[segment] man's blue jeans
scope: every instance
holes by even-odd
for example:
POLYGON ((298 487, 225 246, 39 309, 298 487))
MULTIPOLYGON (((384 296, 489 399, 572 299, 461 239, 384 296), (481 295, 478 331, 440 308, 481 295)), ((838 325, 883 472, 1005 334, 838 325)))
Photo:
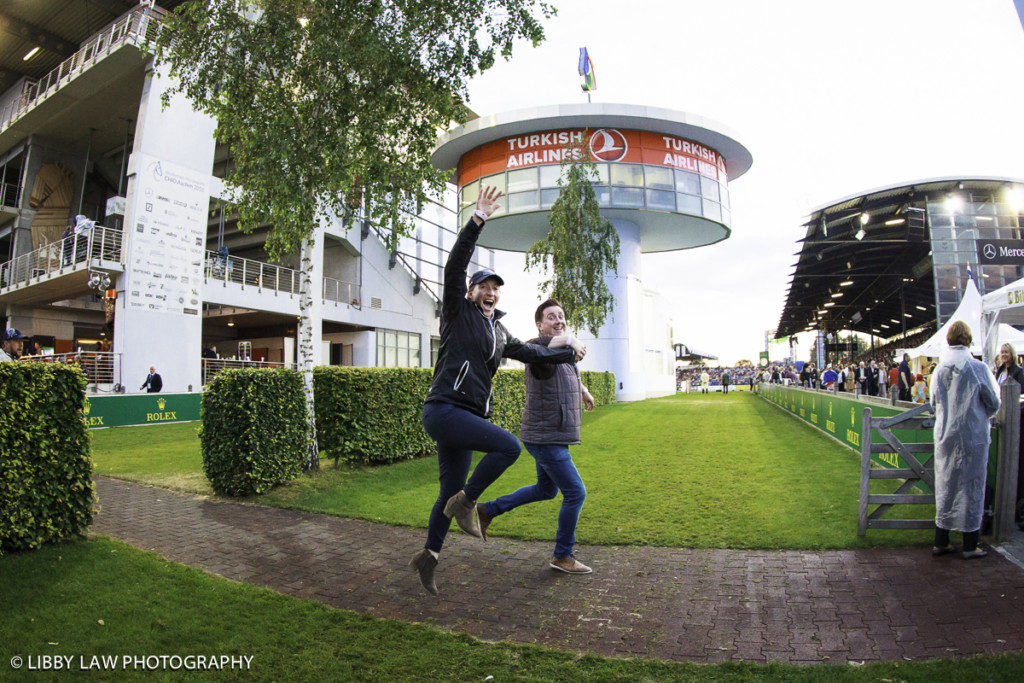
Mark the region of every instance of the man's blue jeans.
POLYGON ((566 444, 541 444, 524 442, 524 446, 536 460, 537 483, 520 489, 484 505, 485 513, 492 518, 525 504, 554 498, 561 489, 563 500, 558 519, 554 558, 567 558, 573 551, 577 521, 586 496, 586 491, 566 444))

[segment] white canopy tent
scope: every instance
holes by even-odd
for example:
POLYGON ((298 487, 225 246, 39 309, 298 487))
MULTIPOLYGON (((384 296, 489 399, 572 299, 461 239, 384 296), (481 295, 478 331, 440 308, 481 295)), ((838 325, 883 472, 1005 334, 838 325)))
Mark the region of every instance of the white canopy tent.
POLYGON ((984 296, 983 301, 984 344, 985 358, 986 362, 994 362, 997 356, 1002 343, 1012 343, 1020 352, 1016 339, 1024 340, 1024 334, 1017 331, 1010 325, 1024 325, 1024 277, 984 296))
POLYGON ((956 310, 950 318, 939 330, 920 346, 906 351, 913 359, 924 356, 931 357, 938 357, 948 346, 946 339, 949 328, 955 321, 960 320, 964 322, 970 327, 973 341, 971 353, 980 354, 982 350, 983 330, 982 319, 983 299, 973 280, 969 280, 963 296, 956 310))

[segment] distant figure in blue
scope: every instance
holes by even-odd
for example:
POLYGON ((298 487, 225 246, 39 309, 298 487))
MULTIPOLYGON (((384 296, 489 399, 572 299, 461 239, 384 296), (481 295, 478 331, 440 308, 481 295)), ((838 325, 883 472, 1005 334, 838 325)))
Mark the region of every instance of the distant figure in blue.
POLYGON ((822 388, 829 389, 834 385, 838 378, 837 374, 833 369, 831 364, 828 364, 821 378, 822 384, 822 388))

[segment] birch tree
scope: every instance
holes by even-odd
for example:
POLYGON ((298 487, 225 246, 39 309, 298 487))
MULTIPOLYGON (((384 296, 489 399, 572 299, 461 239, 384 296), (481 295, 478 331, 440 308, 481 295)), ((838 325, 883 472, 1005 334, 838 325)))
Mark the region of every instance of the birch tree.
POLYGON ((586 328, 595 336, 613 310, 615 300, 605 281, 607 274, 616 272, 620 246, 619 236, 613 225, 602 216, 592 183, 598 180, 596 164, 590 154, 588 143, 589 134, 585 133, 581 138, 568 144, 562 157, 558 196, 550 211, 550 232, 526 251, 526 266, 544 277, 539 287, 562 304, 568 326, 574 329, 586 328))
POLYGON ((305 468, 318 469, 312 388, 312 331, 307 313, 312 297, 321 296, 319 284, 308 278, 312 231, 324 220, 353 216, 359 206, 371 207, 375 221, 394 227, 389 249, 400 236, 411 233, 413 217, 400 209, 404 202, 421 206, 429 196, 440 197, 448 175, 431 167, 430 156, 439 132, 466 118, 467 85, 470 79, 493 65, 498 56, 509 58, 517 40, 538 44, 544 37, 541 21, 555 14, 552 6, 540 0, 194 0, 178 6, 154 41, 157 59, 168 63, 177 81, 165 97, 180 91, 196 108, 216 118, 218 138, 229 145, 233 159, 224 181, 235 201, 240 225, 271 225, 266 248, 272 259, 302 251, 300 358, 305 377, 312 445, 305 468))

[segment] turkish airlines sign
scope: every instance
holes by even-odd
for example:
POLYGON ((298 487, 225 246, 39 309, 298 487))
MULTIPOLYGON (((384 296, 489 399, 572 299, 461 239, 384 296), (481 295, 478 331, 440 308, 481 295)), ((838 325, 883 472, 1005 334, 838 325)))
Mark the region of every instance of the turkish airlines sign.
POLYGON ((457 183, 460 188, 481 177, 508 170, 534 166, 561 163, 569 141, 581 142, 585 133, 589 136, 586 147, 592 159, 598 162, 640 163, 682 169, 711 178, 723 184, 727 183, 725 159, 714 150, 698 143, 678 137, 643 131, 604 128, 588 131, 573 129, 546 131, 506 138, 482 145, 466 153, 459 161, 457 183))
POLYGON ((979 265, 1024 265, 1024 240, 978 240, 977 244, 979 265))

